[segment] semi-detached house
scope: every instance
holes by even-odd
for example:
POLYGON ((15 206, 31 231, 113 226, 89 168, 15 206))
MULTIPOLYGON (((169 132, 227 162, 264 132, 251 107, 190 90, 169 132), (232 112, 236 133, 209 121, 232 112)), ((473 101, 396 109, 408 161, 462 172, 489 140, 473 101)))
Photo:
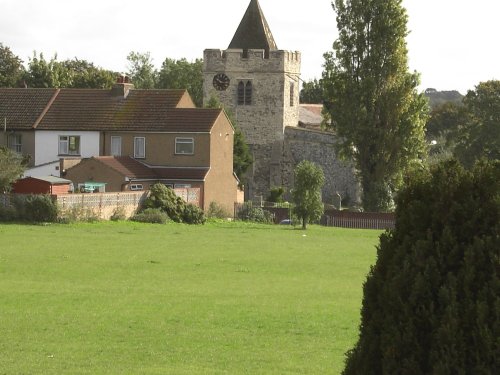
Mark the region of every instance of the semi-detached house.
MULTIPOLYGON (((151 171, 143 180, 145 188, 156 180, 171 185, 200 187, 202 196, 201 207, 206 208, 214 200, 230 211, 237 198, 238 182, 233 172, 233 143, 234 129, 223 110, 196 108, 186 90, 137 90, 129 83, 119 82, 110 90, 83 89, 0 89, 0 118, 3 128, 0 134, 0 144, 30 157, 30 167, 26 174, 31 176, 54 175, 68 178, 72 175, 87 179, 111 179, 110 165, 123 172, 117 165, 136 165, 135 170, 145 168, 151 171), (93 165, 86 159, 103 157, 104 163, 93 165)), ((134 174, 122 173, 123 181, 116 190, 128 190, 133 182, 134 174)), ((100 181, 117 186, 116 175, 113 181, 100 181)))

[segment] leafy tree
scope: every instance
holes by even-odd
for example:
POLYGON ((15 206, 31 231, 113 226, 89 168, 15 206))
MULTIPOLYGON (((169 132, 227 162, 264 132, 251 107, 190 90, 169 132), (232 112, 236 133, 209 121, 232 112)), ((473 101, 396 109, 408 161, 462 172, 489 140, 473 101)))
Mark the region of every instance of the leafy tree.
POLYGON ((0 87, 16 87, 22 79, 24 72, 24 68, 22 64, 22 60, 20 58, 13 54, 9 47, 5 46, 0 42, 0 87))
MULTIPOLYGON (((235 130, 233 145, 233 170, 243 186, 245 179, 245 174, 253 163, 253 159, 249 148, 246 142, 243 134, 239 128, 235 119, 231 111, 225 111, 235 130)), ((223 108, 223 106, 215 96, 211 96, 206 105, 207 108, 223 108)))
POLYGON ((70 73, 63 63, 57 61, 57 54, 48 61, 44 57, 43 52, 38 55, 34 52, 33 57, 29 59, 27 71, 25 77, 25 81, 29 87, 40 88, 54 88, 71 87, 72 78, 70 73))
POLYGON ((429 153, 427 161, 430 164, 451 158, 454 153, 454 149, 457 143, 461 129, 467 121, 468 115, 464 106, 453 102, 445 102, 432 110, 426 125, 426 139, 429 146, 429 153))
POLYGON ((187 89, 191 96, 195 104, 200 108, 203 104, 203 59, 197 59, 193 62, 189 62, 184 58, 177 60, 166 58, 162 65, 162 67, 158 74, 158 88, 167 89, 187 89))
POLYGON ((466 115, 465 106, 451 102, 446 102, 440 105, 439 105, 432 110, 426 125, 426 136, 427 140, 431 141, 438 138, 443 137, 447 138, 451 143, 457 135, 458 129, 466 122, 466 115))
POLYGON ((323 91, 322 84, 321 80, 314 79, 304 83, 301 91, 300 92, 300 103, 309 104, 323 104, 323 91))
POLYGON ((458 143, 455 149, 455 154, 465 166, 469 166, 473 165, 475 160, 482 158, 486 158, 491 160, 500 159, 500 80, 491 80, 477 85, 475 90, 469 91, 464 99, 464 104, 468 117, 467 121, 460 131, 458 143))
POLYGON ((143 53, 131 51, 127 57, 128 63, 128 75, 130 76, 135 87, 139 89, 151 89, 156 87, 157 76, 157 72, 155 69, 149 52, 143 53))
POLYGON ((321 197, 321 190, 325 180, 322 168, 309 161, 305 160, 298 164, 294 171, 294 187, 292 191, 292 197, 295 204, 293 211, 302 221, 302 228, 306 229, 307 223, 315 220, 319 220, 324 211, 324 208, 321 197))
POLYGON ((21 177, 25 169, 25 166, 23 156, 9 149, 4 147, 0 147, 0 193, 8 192, 11 188, 11 184, 21 177))
POLYGON ((397 196, 396 229, 381 235, 376 264, 371 270, 365 283, 359 341, 348 354, 343 375, 456 374, 497 374, 499 369, 498 350, 500 331, 500 280, 499 276, 500 238, 500 161, 482 162, 471 171, 467 171, 453 160, 433 167, 430 171, 420 171, 409 178, 407 185, 397 196))
POLYGON ((326 54, 322 81, 325 91, 325 110, 331 121, 327 126, 333 128, 341 139, 341 154, 353 159, 358 171, 363 192, 362 201, 364 209, 368 211, 385 211, 391 209, 393 192, 400 186, 404 170, 417 158, 422 157, 425 152, 424 127, 428 111, 426 98, 417 92, 419 80, 417 73, 408 73, 408 62, 405 38, 407 34, 407 15, 401 0, 335 0, 333 7, 336 12, 339 35, 333 46, 333 51, 326 54))
POLYGON ((67 87, 76 88, 110 89, 113 85, 118 74, 114 72, 96 67, 93 63, 75 58, 75 59, 62 62, 63 67, 67 70, 71 78, 71 81, 67 87))

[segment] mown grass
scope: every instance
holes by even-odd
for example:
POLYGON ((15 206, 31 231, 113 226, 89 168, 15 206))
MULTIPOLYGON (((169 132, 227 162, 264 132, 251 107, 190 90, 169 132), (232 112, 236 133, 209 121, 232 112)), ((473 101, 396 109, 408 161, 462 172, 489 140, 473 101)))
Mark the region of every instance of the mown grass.
POLYGON ((375 248, 380 232, 313 227, 305 232, 288 227, 235 223, 225 223, 190 226, 176 224, 156 225, 133 223, 98 223, 46 226, 0 225, 0 374, 339 374, 343 366, 344 354, 354 343, 357 337, 363 280, 375 258, 375 248))

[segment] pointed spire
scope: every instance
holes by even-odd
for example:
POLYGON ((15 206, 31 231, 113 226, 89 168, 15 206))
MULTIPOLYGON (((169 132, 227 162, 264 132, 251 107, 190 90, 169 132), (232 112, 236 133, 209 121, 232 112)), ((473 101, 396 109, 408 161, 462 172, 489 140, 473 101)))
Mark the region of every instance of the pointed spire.
POLYGON ((266 58, 269 56, 269 51, 278 49, 263 13, 258 0, 251 0, 243 18, 228 48, 229 49, 243 49, 245 55, 248 51, 248 49, 264 49, 266 58))

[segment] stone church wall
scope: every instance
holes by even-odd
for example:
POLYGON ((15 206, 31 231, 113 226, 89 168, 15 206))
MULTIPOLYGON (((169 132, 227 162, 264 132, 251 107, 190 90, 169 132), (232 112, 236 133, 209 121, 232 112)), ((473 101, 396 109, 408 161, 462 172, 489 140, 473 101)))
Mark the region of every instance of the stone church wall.
POLYGON ((351 162, 341 160, 336 156, 337 146, 337 139, 335 135, 330 133, 303 129, 294 127, 287 127, 285 130, 285 148, 287 156, 287 165, 291 168, 286 171, 288 184, 293 187, 293 169, 303 160, 308 160, 318 165, 322 168, 325 175, 325 184, 322 193, 324 202, 337 204, 338 200, 337 193, 341 195, 343 202, 353 204, 359 201, 360 193, 354 167, 351 162))
POLYGON ((290 192, 294 184, 294 169, 302 160, 308 160, 320 166, 325 174, 325 184, 322 192, 323 202, 337 205, 339 200, 337 193, 341 195, 344 204, 351 204, 359 202, 359 186, 357 182, 354 169, 351 163, 340 160, 336 155, 337 140, 335 135, 331 133, 307 130, 294 127, 286 127, 283 141, 251 146, 254 158, 253 168, 249 176, 249 185, 246 190, 249 199, 261 198, 266 199, 271 188, 284 186, 287 193, 286 199, 290 199, 290 192))

